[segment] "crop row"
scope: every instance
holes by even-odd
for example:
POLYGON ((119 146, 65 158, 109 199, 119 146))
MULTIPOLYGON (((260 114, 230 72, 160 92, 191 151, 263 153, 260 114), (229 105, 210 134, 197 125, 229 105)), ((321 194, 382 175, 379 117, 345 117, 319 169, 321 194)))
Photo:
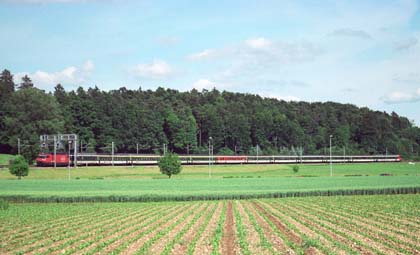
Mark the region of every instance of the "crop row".
POLYGON ((418 212, 412 212, 420 202, 420 195, 396 195, 392 196, 319 197, 276 199, 154 203, 73 204, 72 207, 80 209, 80 213, 70 208, 71 214, 62 209, 61 218, 58 211, 69 205, 51 203, 48 208, 35 204, 12 204, 8 211, 0 212, 0 254, 71 254, 75 253, 92 254, 280 254, 284 253, 307 254, 418 254, 420 250, 418 212), (393 213, 398 216, 395 221, 391 220, 393 213), (39 217, 44 221, 32 221, 39 217))

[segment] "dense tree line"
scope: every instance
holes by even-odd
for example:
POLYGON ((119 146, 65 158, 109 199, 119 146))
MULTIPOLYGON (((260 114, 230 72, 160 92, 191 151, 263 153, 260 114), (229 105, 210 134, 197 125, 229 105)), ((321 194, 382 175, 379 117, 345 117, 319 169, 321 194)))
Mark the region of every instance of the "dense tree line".
POLYGON ((39 150, 39 134, 74 133, 79 135, 83 151, 108 152, 113 141, 117 152, 136 152, 138 143, 140 153, 162 153, 164 143, 169 150, 178 153, 207 153, 209 143, 213 144, 215 153, 234 154, 254 154, 258 145, 259 152, 266 154, 293 154, 292 148, 302 148, 305 154, 324 154, 329 143, 329 136, 333 135, 334 154, 343 154, 345 149, 347 154, 356 154, 397 153, 406 156, 420 156, 420 130, 407 119, 394 113, 390 114, 365 108, 359 108, 353 105, 330 102, 323 103, 289 102, 266 98, 255 95, 212 90, 181 92, 175 90, 159 88, 155 91, 149 90, 130 90, 123 88, 106 92, 94 87, 86 90, 80 87, 75 91, 66 91, 59 83, 50 94, 36 88, 29 77, 25 76, 19 84, 14 83, 12 74, 5 69, 0 76, 0 152, 17 153, 17 138, 21 140, 23 153, 29 158, 37 154, 39 150))

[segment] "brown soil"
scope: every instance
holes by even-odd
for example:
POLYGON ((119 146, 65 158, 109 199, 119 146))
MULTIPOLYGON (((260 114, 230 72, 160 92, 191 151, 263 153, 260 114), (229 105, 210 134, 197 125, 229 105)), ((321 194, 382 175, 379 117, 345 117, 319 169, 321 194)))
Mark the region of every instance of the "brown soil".
POLYGON ((400 252, 397 250, 384 245, 384 243, 388 243, 392 244, 392 247, 399 247, 410 250, 410 253, 414 253, 417 252, 409 247, 409 246, 396 242, 389 238, 384 237, 378 234, 379 232, 385 233, 385 231, 376 227, 372 225, 361 222, 359 219, 363 221, 363 217, 362 219, 354 215, 350 215, 350 217, 344 217, 338 214, 328 212, 321 208, 315 207, 311 206, 311 209, 317 211, 317 212, 326 216, 336 218, 332 221, 339 221, 343 227, 350 230, 355 232, 362 233, 366 238, 375 237, 381 241, 371 241, 376 244, 377 248, 381 250, 386 250, 387 254, 388 253, 398 254, 400 252), (350 221, 350 223, 346 223, 345 221, 350 221), (360 231, 363 230, 363 232, 360 231))
POLYGON ((253 204, 257 209, 257 210, 266 215, 280 231, 291 241, 300 246, 302 245, 302 238, 296 234, 269 212, 258 203, 254 201, 253 204))
POLYGON ((174 246, 171 252, 174 255, 179 255, 186 254, 187 252, 188 247, 195 237, 200 228, 204 223, 209 214, 215 210, 217 205, 218 204, 214 203, 208 209, 197 221, 185 234, 174 246))
POLYGON ((233 203, 229 201, 227 206, 226 217, 224 228, 224 233, 221 242, 221 254, 231 255, 235 254, 235 245, 236 241, 235 234, 235 230, 234 225, 235 227, 234 218, 232 204, 233 203))
MULTIPOLYGON (((106 229, 105 231, 99 232, 100 236, 103 236, 103 238, 99 240, 95 240, 99 234, 94 234, 88 238, 81 241, 94 241, 94 242, 80 251, 77 251, 76 254, 84 254, 94 249, 99 245, 105 242, 109 241, 118 237, 125 233, 134 232, 136 228, 144 224, 144 222, 150 219, 151 215, 148 213, 143 212, 140 217, 131 217, 127 220, 119 222, 118 221, 114 221, 115 226, 111 228, 106 229)), ((125 240, 125 236, 123 239, 119 238, 106 247, 107 248, 112 247, 115 243, 120 241, 125 240)), ((72 245, 72 248, 77 248, 81 243, 72 245)), ((149 225, 144 227, 145 228, 149 227, 149 225)), ((179 208, 173 210, 180 210, 179 208)), ((172 213, 173 209, 169 212, 172 213)), ((164 210, 164 208, 160 210, 164 210)), ((158 216, 151 216, 156 217, 158 216)))
POLYGON ((246 213, 242 204, 242 202, 236 202, 236 205, 242 221, 242 224, 246 230, 246 240, 249 246, 249 251, 250 249, 251 254, 260 254, 262 255, 267 254, 271 254, 271 253, 267 248, 263 247, 262 243, 257 231, 255 229, 247 213, 246 213))
MULTIPOLYGON (((51 239, 51 235, 55 237, 63 233, 63 229, 74 229, 76 225, 83 225, 87 224, 91 220, 85 217, 79 217, 77 218, 84 219, 76 223, 72 222, 65 222, 61 224, 57 225, 50 225, 43 223, 41 228, 40 226, 41 224, 36 224, 35 227, 30 227, 26 226, 22 229, 18 229, 15 234, 10 234, 4 242, 8 244, 9 248, 14 250, 19 249, 25 249, 29 247, 34 247, 34 242, 23 246, 22 245, 29 237, 30 241, 37 239, 36 243, 44 242, 51 239), (18 236, 14 235, 18 234, 18 236)), ((108 218, 110 214, 104 213, 98 216, 94 219, 108 218)))
MULTIPOLYGON (((418 231, 419 228, 420 230, 420 220, 415 217, 407 217, 407 215, 401 214, 392 214, 388 212, 381 212, 373 211, 369 210, 368 213, 371 217, 375 218, 375 220, 385 223, 391 223, 389 222, 395 223, 397 227, 402 226, 406 228, 409 228, 414 231, 418 231)), ((341 208, 350 213, 354 211, 365 211, 366 209, 359 207, 350 207, 346 206, 342 208, 341 208)), ((319 205, 317 206, 321 206, 323 205, 319 205)))
POLYGON ((291 211, 295 211, 299 216, 299 214, 306 218, 307 222, 315 225, 323 232, 329 235, 338 241, 347 244, 350 248, 363 254, 373 254, 376 252, 371 248, 378 248, 373 241, 364 237, 357 233, 349 231, 349 230, 341 226, 336 222, 333 223, 328 220, 320 219, 317 215, 313 214, 308 214, 306 210, 302 209, 302 208, 289 205, 291 211), (345 235, 347 235, 358 240, 363 241, 363 243, 370 244, 370 249, 359 245, 348 239, 345 235), (327 229, 315 223, 320 222, 325 225, 331 228, 335 229, 342 234, 338 235, 327 229))
POLYGON ((208 204, 203 204, 201 207, 196 210, 183 221, 170 231, 153 245, 149 250, 150 255, 151 254, 161 254, 163 251, 166 245, 172 241, 181 230, 188 225, 188 223, 192 221, 195 217, 198 214, 202 216, 208 208, 208 204))
MULTIPOLYGON (((136 236, 143 231, 155 225, 160 223, 172 215, 176 214, 186 208, 186 206, 180 206, 178 207, 174 207, 167 211, 167 216, 159 218, 160 216, 158 211, 154 211, 158 213, 158 214, 146 215, 146 217, 137 219, 133 222, 134 226, 123 232, 132 232, 127 235, 120 238, 111 243, 106 247, 102 253, 108 254, 112 252, 112 251, 116 249, 126 241, 136 236), (145 227, 143 225, 146 223, 145 227), (142 227, 139 229, 137 228, 142 227)), ((107 237, 108 240, 119 235, 114 234, 109 238, 107 237)), ((163 208, 160 210, 165 210, 168 208, 163 208)), ((83 251, 86 252, 86 250, 83 251)))
MULTIPOLYGON (((151 232, 144 236, 138 239, 123 251, 120 253, 125 254, 133 254, 139 249, 148 241, 153 238, 156 234, 163 230, 167 228, 185 215, 187 214, 191 214, 191 211, 197 209, 197 206, 191 206, 191 208, 187 209, 173 217, 167 218, 169 219, 158 224, 159 226, 151 232)), ((140 231, 139 234, 141 233, 140 231)))
MULTIPOLYGON (((280 210, 280 208, 276 208, 269 204, 265 203, 264 202, 265 205, 283 217, 290 223, 296 227, 301 233, 307 236, 312 239, 319 239, 319 240, 323 246, 331 251, 335 254, 344 255, 346 254, 346 251, 342 250, 337 247, 330 241, 326 239, 322 236, 317 233, 300 222, 296 220, 290 216, 284 213, 284 210, 280 210)), ((320 252, 314 247, 309 247, 305 253, 306 254, 317 254, 320 252)))
MULTIPOLYGON (((81 235, 87 232, 91 231, 99 226, 105 225, 107 223, 120 218, 126 218, 127 216, 122 215, 118 215, 118 216, 110 219, 105 217, 95 218, 95 225, 85 225, 84 227, 78 228, 78 226, 83 225, 85 221, 81 222, 77 222, 69 223, 70 228, 59 228, 49 231, 44 231, 42 235, 45 239, 40 239, 33 243, 19 247, 19 251, 23 251, 35 247, 35 249, 31 252, 25 253, 28 254, 44 252, 50 248, 56 247, 60 245, 68 240, 76 238, 73 236, 69 236, 59 241, 54 241, 48 245, 42 245, 46 242, 63 235, 67 235, 66 231, 70 231, 75 229, 75 234, 81 235), (101 221, 102 218, 107 220, 101 221)), ((129 217, 133 217, 139 213, 134 211, 129 217)), ((27 238, 31 238, 31 236, 27 236, 27 238)))
POLYGON ((213 237, 215 229, 216 229, 218 221, 221 216, 221 215, 223 208, 223 202, 218 202, 218 207, 216 211, 206 227, 202 235, 197 242, 196 247, 193 253, 193 254, 198 255, 211 254, 213 249, 212 245, 211 244, 211 238, 213 237))
POLYGON ((243 202, 244 206, 248 209, 255 219, 257 223, 262 229, 267 240, 270 241, 273 247, 278 253, 285 254, 296 254, 293 250, 286 246, 286 245, 282 239, 276 234, 270 226, 261 215, 257 212, 253 206, 251 206, 249 202, 243 202))
POLYGON ((95 218, 103 217, 107 217, 114 212, 108 208, 107 210, 99 214, 96 212, 72 216, 69 216, 57 219, 45 221, 45 222, 28 225, 16 226, 13 230, 8 232, 1 235, 0 240, 4 237, 4 238, 8 238, 3 241, 10 244, 12 243, 20 245, 23 241, 29 237, 33 238, 35 234, 36 235, 40 233, 45 233, 44 237, 48 237, 50 235, 54 235, 53 232, 60 233, 62 232, 62 230, 73 226, 72 222, 77 221, 81 224, 89 223, 89 218, 86 216, 95 216, 95 218))

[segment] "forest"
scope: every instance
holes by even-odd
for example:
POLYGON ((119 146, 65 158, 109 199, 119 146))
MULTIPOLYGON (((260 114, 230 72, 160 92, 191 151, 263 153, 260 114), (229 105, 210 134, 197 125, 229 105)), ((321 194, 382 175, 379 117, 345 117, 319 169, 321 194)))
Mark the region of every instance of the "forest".
POLYGON ((334 154, 400 154, 406 158, 420 157, 420 129, 406 118, 394 112, 388 113, 348 104, 329 102, 288 102, 271 98, 264 98, 258 95, 211 90, 181 92, 173 89, 165 89, 160 87, 155 90, 131 90, 123 87, 116 90, 104 91, 95 86, 87 89, 80 87, 74 91, 66 91, 61 84, 57 84, 52 92, 46 92, 37 88, 28 76, 24 76, 21 81, 15 82, 11 71, 5 70, 0 74, 0 153, 18 153, 18 138, 21 153, 31 160, 40 152, 39 135, 44 134, 71 133, 79 135, 81 152, 110 152, 113 141, 116 153, 162 153, 164 146, 169 150, 181 154, 207 154, 209 144, 214 147, 214 154, 253 154, 257 153, 264 154, 288 155, 300 150, 305 155, 329 153, 329 138, 332 134, 332 149, 334 154))

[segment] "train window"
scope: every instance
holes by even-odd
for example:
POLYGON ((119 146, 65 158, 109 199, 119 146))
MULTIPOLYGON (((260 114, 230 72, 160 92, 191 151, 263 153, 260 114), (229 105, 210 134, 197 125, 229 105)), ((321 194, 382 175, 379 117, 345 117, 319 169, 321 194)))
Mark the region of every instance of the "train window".
POLYGON ((41 155, 37 157, 40 158, 44 158, 42 159, 48 158, 48 155, 41 155))

